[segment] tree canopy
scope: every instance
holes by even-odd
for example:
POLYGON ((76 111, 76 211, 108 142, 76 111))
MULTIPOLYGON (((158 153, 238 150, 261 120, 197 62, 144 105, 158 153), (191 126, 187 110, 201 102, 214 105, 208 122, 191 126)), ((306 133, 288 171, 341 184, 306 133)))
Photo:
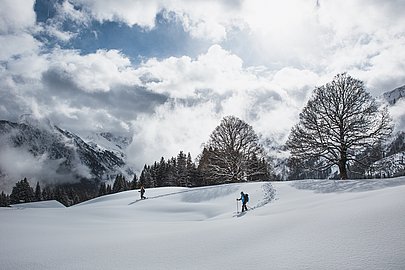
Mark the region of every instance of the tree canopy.
POLYGON ((312 96, 299 116, 299 123, 292 128, 287 144, 293 158, 300 160, 312 160, 312 169, 324 170, 336 164, 339 168, 340 178, 347 179, 348 165, 353 162, 361 164, 362 162, 357 156, 360 152, 368 147, 373 147, 387 137, 392 131, 392 122, 386 107, 379 104, 365 89, 363 82, 344 73, 336 75, 332 81, 322 86, 315 88, 312 96))
POLYGON ((252 127, 245 122, 234 116, 226 116, 210 135, 210 139, 206 146, 200 162, 206 162, 199 167, 204 168, 204 173, 214 182, 236 182, 252 180, 261 180, 268 179, 269 175, 269 167, 265 157, 264 151, 262 147, 259 143, 259 139, 252 127))

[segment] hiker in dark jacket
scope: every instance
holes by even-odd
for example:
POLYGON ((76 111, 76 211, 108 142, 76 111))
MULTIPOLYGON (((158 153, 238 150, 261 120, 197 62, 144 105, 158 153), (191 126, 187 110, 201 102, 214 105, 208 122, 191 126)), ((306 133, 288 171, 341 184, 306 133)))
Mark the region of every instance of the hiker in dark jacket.
POLYGON ((142 199, 146 199, 145 195, 144 197, 145 190, 143 185, 142 185, 139 192, 140 192, 141 198, 142 199))
POLYGON ((242 212, 247 211, 247 208, 246 204, 247 202, 245 194, 242 192, 241 191, 241 196, 238 200, 237 198, 238 201, 242 201, 242 212))

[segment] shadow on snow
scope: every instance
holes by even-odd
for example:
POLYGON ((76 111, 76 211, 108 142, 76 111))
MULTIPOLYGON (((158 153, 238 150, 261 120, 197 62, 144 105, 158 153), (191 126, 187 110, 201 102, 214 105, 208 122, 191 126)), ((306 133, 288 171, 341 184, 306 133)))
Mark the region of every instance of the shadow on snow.
POLYGON ((348 180, 298 180, 291 184, 291 186, 297 188, 297 189, 312 190, 318 193, 348 192, 361 192, 375 190, 403 185, 405 185, 405 180, 404 176, 399 178, 383 179, 370 179, 348 180))

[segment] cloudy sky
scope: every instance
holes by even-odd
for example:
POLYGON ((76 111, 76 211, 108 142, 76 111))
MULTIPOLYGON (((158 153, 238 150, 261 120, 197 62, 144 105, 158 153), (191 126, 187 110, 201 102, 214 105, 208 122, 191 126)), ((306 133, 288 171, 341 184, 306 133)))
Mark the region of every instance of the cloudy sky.
POLYGON ((109 131, 131 134, 133 142, 129 149, 129 157, 137 166, 176 155, 181 149, 195 157, 201 152, 201 144, 207 141, 210 134, 224 116, 234 115, 249 123, 263 138, 283 142, 314 87, 330 81, 337 73, 348 72, 351 76, 363 80, 369 92, 376 97, 405 83, 405 2, 401 0, 282 0, 57 0, 0 0, 0 118, 17 122, 20 115, 29 113, 39 118, 47 118, 61 127, 82 135, 92 131, 109 131))

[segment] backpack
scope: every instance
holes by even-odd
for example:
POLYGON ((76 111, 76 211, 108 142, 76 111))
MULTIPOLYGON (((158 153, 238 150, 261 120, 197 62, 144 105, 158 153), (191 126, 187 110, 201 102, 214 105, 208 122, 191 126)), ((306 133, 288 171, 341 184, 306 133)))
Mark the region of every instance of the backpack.
POLYGON ((244 195, 245 203, 249 202, 249 196, 246 192, 244 195))

